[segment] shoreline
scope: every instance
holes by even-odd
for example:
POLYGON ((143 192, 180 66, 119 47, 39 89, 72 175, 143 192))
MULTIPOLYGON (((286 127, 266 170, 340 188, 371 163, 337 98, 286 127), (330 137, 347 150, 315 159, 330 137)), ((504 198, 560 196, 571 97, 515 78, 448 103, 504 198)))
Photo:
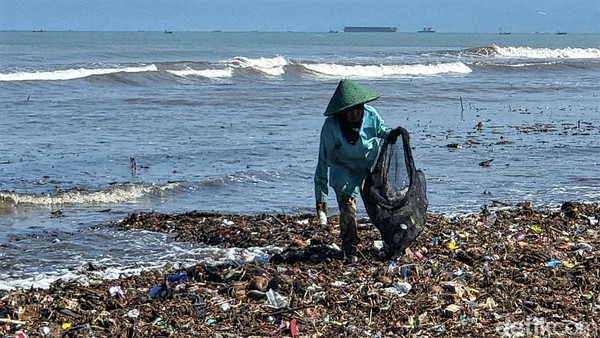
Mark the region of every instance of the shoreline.
MULTIPOLYGON (((539 209, 526 202, 510 208, 494 210, 484 207, 480 213, 457 217, 428 215, 427 228, 401 257, 381 262, 376 260, 375 242, 380 239, 374 227, 363 220, 359 229, 363 255, 357 264, 346 264, 333 244, 339 241, 336 228, 321 229, 313 215, 267 215, 247 216, 194 212, 180 214, 134 213, 111 226, 124 231, 135 229, 175 233, 175 241, 201 242, 211 246, 245 248, 270 245, 285 248, 267 262, 199 264, 178 270, 169 266, 142 272, 137 275, 85 285, 58 280, 47 289, 0 291, 0 335, 16 335, 20 330, 28 336, 65 337, 163 337, 171 336, 250 337, 329 337, 342 334, 359 337, 420 336, 513 336, 523 333, 534 335, 533 330, 552 329, 554 334, 567 333, 593 337, 597 333, 600 315, 600 265, 598 259, 600 209, 596 203, 564 202, 559 210, 539 209)), ((104 267, 88 264, 90 274, 104 267)))

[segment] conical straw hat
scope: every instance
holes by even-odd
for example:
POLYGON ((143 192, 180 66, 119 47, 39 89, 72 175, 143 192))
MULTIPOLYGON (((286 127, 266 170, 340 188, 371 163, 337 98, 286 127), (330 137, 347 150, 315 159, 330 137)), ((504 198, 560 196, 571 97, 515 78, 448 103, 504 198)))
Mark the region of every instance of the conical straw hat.
POLYGON ((372 101, 379 98, 379 94, 348 79, 344 79, 339 82, 338 86, 331 99, 324 114, 326 116, 337 114, 347 108, 372 101))

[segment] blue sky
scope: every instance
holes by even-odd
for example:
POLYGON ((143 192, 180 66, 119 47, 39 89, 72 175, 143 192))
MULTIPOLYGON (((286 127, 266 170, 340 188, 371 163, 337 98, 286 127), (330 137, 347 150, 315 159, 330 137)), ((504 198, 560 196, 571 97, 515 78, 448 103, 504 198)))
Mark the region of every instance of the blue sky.
POLYGON ((342 30, 344 26, 396 26, 401 32, 413 32, 422 28, 431 26, 439 32, 470 32, 495 33, 501 30, 507 32, 547 32, 566 31, 570 33, 600 33, 600 0, 361 0, 148 0, 0 0, 0 30, 31 30, 136 31, 140 30, 207 31, 217 30, 230 31, 317 31, 342 30))

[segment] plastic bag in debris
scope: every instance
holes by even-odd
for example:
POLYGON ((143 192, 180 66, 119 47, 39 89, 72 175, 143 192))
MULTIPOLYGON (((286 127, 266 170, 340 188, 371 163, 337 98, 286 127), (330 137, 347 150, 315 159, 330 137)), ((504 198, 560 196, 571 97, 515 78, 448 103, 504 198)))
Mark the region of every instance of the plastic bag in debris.
POLYGON ((364 188, 365 194, 363 198, 366 210, 372 222, 381 234, 385 249, 392 252, 400 253, 410 245, 424 229, 428 203, 426 195, 426 182, 424 172, 415 168, 408 132, 402 128, 401 135, 393 145, 384 140, 379 157, 372 171, 372 175, 367 175, 364 188))

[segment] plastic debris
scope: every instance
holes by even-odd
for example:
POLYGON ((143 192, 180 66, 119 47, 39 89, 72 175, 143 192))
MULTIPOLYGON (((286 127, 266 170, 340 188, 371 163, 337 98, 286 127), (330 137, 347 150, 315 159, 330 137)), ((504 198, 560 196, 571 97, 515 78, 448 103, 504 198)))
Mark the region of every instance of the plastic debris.
POLYGON ((384 290, 386 293, 393 294, 400 296, 405 296, 412 289, 412 285, 408 283, 402 282, 395 282, 397 283, 393 283, 392 287, 385 288, 384 290))
POLYGON ((187 279, 187 275, 185 271, 169 276, 165 276, 165 279, 170 282, 174 282, 176 281, 183 280, 187 279))
POLYGON ((288 304, 287 300, 277 292, 273 291, 273 289, 269 289, 266 293, 267 298, 270 304, 271 305, 277 308, 282 308, 287 306, 288 304))
POLYGON ((128 311, 126 315, 127 317, 132 318, 138 318, 140 314, 139 310, 135 309, 131 309, 133 310, 128 311))
POLYGON ((549 267, 553 267, 557 265, 562 263, 562 261, 560 260, 551 260, 546 262, 545 261, 544 266, 549 267))
POLYGON ((387 268, 386 273, 386 274, 391 275, 395 274, 398 272, 398 268, 396 263, 395 261, 391 261, 387 268))
POLYGON ((40 333, 42 336, 46 336, 50 335, 51 331, 51 329, 49 327, 45 326, 40 329, 40 333))
POLYGON ((300 332, 297 325, 296 319, 291 319, 290 324, 290 334, 292 338, 293 338, 297 337, 300 333, 300 332))
MULTIPOLYGON (((234 225, 223 225, 224 216, 196 212, 176 215, 137 212, 114 226, 121 230, 141 229, 169 232, 176 241, 199 242, 222 248, 279 247, 263 261, 247 260, 240 262, 227 258, 218 262, 203 261, 183 269, 178 264, 141 272, 137 275, 82 285, 72 281, 59 280, 48 289, 0 290, 0 338, 14 338, 20 331, 29 336, 56 337, 211 337, 268 336, 273 329, 275 337, 291 337, 298 330, 296 337, 472 337, 490 337, 503 335, 496 331, 500 325, 512 325, 514 336, 526 335, 516 330, 524 324, 545 320, 546 326, 533 329, 563 329, 578 337, 594 336, 598 328, 595 319, 600 313, 600 299, 596 285, 600 285, 600 232, 593 222, 600 213, 597 205, 570 202, 560 209, 538 209, 526 204, 495 209, 489 205, 485 213, 455 217, 427 214, 428 227, 403 254, 386 261, 377 261, 379 251, 372 245, 381 238, 366 222, 359 228, 363 260, 351 266, 343 264, 343 256, 335 244, 340 239, 318 225, 318 217, 281 215, 227 216, 234 225), (461 248, 450 251, 446 245, 453 240, 461 248), (306 246, 293 245, 296 238, 306 239, 306 246), (543 231, 535 234, 531 224, 540 225, 543 231), (516 238, 521 230, 525 234, 520 245, 516 238), (107 291, 116 285, 120 287, 114 295, 107 291), (182 276, 188 276, 170 282, 167 277, 182 276), (494 214, 494 222, 484 227, 490 218, 494 214), (127 298, 116 296, 120 289, 127 298), (569 212, 575 205, 578 212, 569 212)), ((329 216, 330 226, 338 222, 336 216, 329 216)))
POLYGON ((111 297, 124 297, 124 293, 125 294, 123 290, 120 286, 113 286, 109 288, 108 292, 111 297))

